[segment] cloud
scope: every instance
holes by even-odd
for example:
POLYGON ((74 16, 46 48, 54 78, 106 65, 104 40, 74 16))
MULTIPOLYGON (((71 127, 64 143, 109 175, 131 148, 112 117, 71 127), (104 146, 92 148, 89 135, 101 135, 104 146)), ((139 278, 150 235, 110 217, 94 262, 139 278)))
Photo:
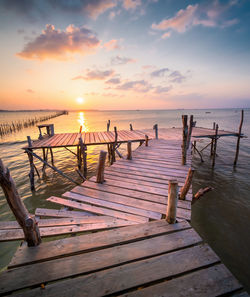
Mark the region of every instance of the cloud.
POLYGON ((120 40, 113 39, 108 42, 104 43, 104 45, 103 46, 109 51, 121 49, 120 40))
POLYGON ((121 83, 120 78, 112 78, 110 79, 104 83, 108 84, 120 84, 121 83))
POLYGON ((16 55, 21 58, 28 59, 40 60, 49 59, 66 60, 74 54, 79 53, 77 54, 85 55, 90 53, 101 44, 92 31, 86 28, 82 27, 76 27, 73 25, 69 25, 65 31, 57 30, 52 24, 48 24, 43 32, 32 41, 28 42, 25 46, 23 50, 16 55))
POLYGON ((172 86, 162 87, 163 86, 159 86, 155 87, 155 88, 154 92, 158 94, 165 93, 169 92, 172 88, 172 86))
POLYGON ((162 31, 166 31, 162 36, 163 39, 167 38, 171 36, 171 31, 175 31, 179 33, 183 33, 194 26, 200 25, 206 27, 219 27, 223 28, 237 24, 240 21, 237 19, 224 20, 223 14, 233 6, 239 2, 235 0, 232 0, 227 3, 221 4, 219 0, 215 0, 206 4, 201 4, 189 5, 184 9, 179 10, 174 17, 170 18, 164 19, 158 24, 154 23, 151 26, 152 29, 162 31))
POLYGON ((151 72, 150 76, 151 75, 153 77, 164 77, 167 72, 169 72, 169 69, 167 68, 164 68, 151 72))
POLYGON ((183 75, 178 71, 173 71, 169 76, 170 80, 171 79, 170 81, 174 83, 182 83, 186 78, 187 77, 183 75))
POLYGON ((147 81, 143 80, 138 80, 134 81, 128 81, 122 84, 115 89, 123 90, 127 90, 125 91, 132 90, 138 92, 148 92, 152 87, 147 81))
POLYGON ((28 89, 25 91, 31 94, 34 94, 35 92, 35 91, 31 89, 28 89))
POLYGON ((136 61, 135 59, 124 57, 118 56, 116 56, 111 59, 111 64, 114 65, 121 65, 131 63, 135 63, 136 61))
POLYGON ((123 0, 123 7, 127 10, 134 10, 138 7, 141 6, 142 3, 141 0, 123 0))
POLYGON ((112 70, 107 70, 103 71, 99 70, 89 70, 89 68, 86 72, 86 74, 84 76, 82 75, 77 76, 71 79, 73 80, 77 80, 81 79, 86 80, 104 80, 113 75, 114 75, 114 71, 112 70))

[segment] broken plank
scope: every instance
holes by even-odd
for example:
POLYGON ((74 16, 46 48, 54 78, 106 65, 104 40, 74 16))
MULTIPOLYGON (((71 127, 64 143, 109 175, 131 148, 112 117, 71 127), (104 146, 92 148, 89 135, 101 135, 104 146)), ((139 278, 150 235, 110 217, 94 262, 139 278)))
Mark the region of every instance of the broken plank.
POLYGON ((60 210, 53 209, 37 208, 35 212, 35 215, 41 217, 54 217, 73 218, 81 218, 89 216, 97 216, 89 212, 80 211, 76 211, 60 210))

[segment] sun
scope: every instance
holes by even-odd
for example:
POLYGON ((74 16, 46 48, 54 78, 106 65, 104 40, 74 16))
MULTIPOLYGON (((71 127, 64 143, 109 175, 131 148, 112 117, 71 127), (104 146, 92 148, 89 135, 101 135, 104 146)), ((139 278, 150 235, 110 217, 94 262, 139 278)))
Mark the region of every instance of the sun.
POLYGON ((85 100, 83 99, 85 98, 79 97, 77 98, 76 99, 77 103, 79 104, 83 104, 85 100))

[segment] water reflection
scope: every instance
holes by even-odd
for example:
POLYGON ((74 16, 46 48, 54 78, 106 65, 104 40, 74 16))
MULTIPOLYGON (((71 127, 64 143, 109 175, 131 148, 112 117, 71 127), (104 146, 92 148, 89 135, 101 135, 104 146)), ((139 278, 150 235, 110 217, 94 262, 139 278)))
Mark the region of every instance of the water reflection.
POLYGON ((84 112, 79 112, 77 121, 79 122, 80 126, 82 126, 82 131, 84 132, 88 132, 89 129, 88 128, 86 125, 86 121, 85 119, 84 112))

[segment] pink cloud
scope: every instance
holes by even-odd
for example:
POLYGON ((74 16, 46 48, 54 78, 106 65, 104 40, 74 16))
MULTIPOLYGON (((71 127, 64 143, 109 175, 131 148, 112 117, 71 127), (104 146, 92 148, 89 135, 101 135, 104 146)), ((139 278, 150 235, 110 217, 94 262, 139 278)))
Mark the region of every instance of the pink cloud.
POLYGON ((71 79, 73 80, 77 80, 81 79, 86 80, 104 80, 114 75, 114 70, 107 70, 103 71, 99 70, 89 70, 89 68, 86 72, 86 74, 84 76, 82 75, 77 76, 71 79))
POLYGON ((114 65, 119 65, 131 63, 136 63, 136 60, 131 58, 124 57, 118 56, 114 57, 111 60, 111 64, 114 65))
POLYGON ((89 16, 95 19, 101 14, 105 12, 105 11, 114 7, 117 5, 116 1, 112 0, 99 0, 97 1, 89 1, 89 2, 84 8, 86 12, 87 12, 89 16))
POLYGON ((142 0, 123 0, 123 7, 127 10, 133 10, 135 9, 142 4, 141 1, 142 0))
POLYGON ((107 42, 103 45, 106 49, 110 51, 112 50, 121 49, 121 45, 118 43, 121 41, 114 39, 110 40, 109 42, 107 42))
POLYGON ((58 30, 52 25, 48 24, 43 32, 32 41, 28 42, 25 46, 23 50, 17 54, 18 57, 26 59, 42 60, 47 59, 67 60, 74 54, 79 53, 77 54, 85 55, 90 53, 100 45, 100 42, 92 31, 86 28, 82 27, 76 27, 73 25, 68 26, 65 31, 58 30))
POLYGON ((163 39, 169 38, 171 36, 171 32, 167 31, 169 32, 164 33, 161 37, 163 39))

